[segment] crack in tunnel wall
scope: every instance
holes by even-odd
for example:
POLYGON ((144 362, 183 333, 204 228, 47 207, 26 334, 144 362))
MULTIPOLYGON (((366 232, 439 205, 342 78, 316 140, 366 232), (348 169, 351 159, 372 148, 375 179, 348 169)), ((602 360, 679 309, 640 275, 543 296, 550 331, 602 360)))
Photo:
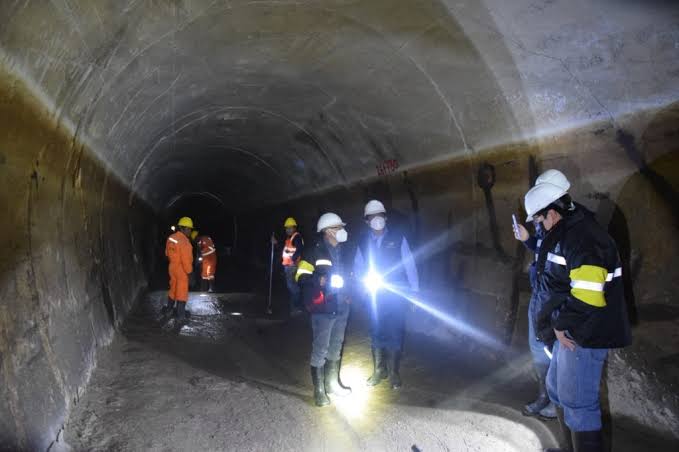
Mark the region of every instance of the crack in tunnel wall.
POLYGON ((114 333, 147 284, 142 265, 150 265, 145 244, 150 234, 146 221, 154 215, 139 199, 130 208, 127 190, 76 137, 72 136, 18 79, 3 72, 0 81, 0 115, 3 119, 3 132, 0 136, 0 157, 3 185, 0 204, 5 215, 3 222, 4 249, 0 259, 0 376, 0 450, 45 450, 58 436, 70 407, 78 400, 96 363, 97 349, 109 343, 114 333))

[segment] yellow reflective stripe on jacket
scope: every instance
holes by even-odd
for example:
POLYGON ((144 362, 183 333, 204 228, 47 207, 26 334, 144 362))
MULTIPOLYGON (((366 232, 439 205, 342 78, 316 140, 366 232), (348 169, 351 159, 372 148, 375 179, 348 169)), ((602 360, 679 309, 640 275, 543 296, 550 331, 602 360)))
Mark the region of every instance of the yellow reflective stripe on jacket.
POLYGON ((587 265, 583 265, 570 271, 571 287, 571 294, 576 298, 594 307, 602 307, 606 306, 606 302, 604 294, 604 285, 608 277, 608 273, 607 269, 597 266, 587 265))
POLYGON ((306 261, 303 260, 299 262, 295 276, 295 280, 297 283, 302 274, 309 274, 309 275, 313 274, 315 268, 313 265, 306 261))

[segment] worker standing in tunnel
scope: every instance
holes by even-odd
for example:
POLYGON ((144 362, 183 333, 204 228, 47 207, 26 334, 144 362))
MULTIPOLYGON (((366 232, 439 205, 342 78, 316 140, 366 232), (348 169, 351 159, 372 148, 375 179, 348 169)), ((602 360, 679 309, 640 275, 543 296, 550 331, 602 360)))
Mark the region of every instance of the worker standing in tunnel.
POLYGON ((527 220, 539 224, 546 233, 539 250, 536 268, 536 296, 541 309, 537 314, 536 335, 544 343, 554 342, 546 383, 549 398, 556 406, 566 448, 549 450, 553 451, 602 452, 601 417, 599 394, 603 367, 609 349, 623 347, 631 343, 630 326, 626 311, 620 258, 614 241, 591 215, 576 207, 564 187, 545 182, 532 187, 524 197, 527 220))
POLYGON ((179 320, 184 320, 186 311, 185 308, 188 301, 189 277, 193 270, 193 248, 189 239, 194 226, 191 218, 187 217, 181 217, 177 225, 178 231, 168 237, 166 244, 166 248, 165 253, 169 261, 169 285, 168 302, 164 311, 172 310, 175 304, 177 305, 177 316, 179 320))
POLYGON ((197 238, 196 243, 200 254, 201 268, 201 291, 214 292, 215 276, 216 272, 217 260, 216 248, 213 239, 206 235, 202 235, 197 238))
POLYGON ((340 217, 333 213, 326 213, 320 217, 317 223, 317 230, 321 235, 320 239, 299 264, 296 275, 296 279, 300 285, 305 306, 311 315, 312 337, 312 348, 310 366, 314 390, 314 401, 317 406, 325 406, 331 402, 326 395, 345 396, 351 394, 351 389, 342 385, 340 379, 341 355, 350 308, 348 285, 351 268, 351 260, 346 243, 348 234, 340 217))
POLYGON ((364 218, 369 228, 369 232, 360 239, 354 262, 355 274, 364 276, 373 275, 381 281, 383 287, 373 287, 370 294, 371 302, 371 345, 373 361, 373 372, 367 382, 368 386, 375 386, 388 377, 392 389, 401 388, 400 366, 406 315, 408 302, 403 296, 387 288, 397 291, 410 290, 411 294, 419 292, 419 280, 416 265, 404 232, 395 226, 387 227, 386 209, 381 201, 371 200, 364 206, 364 218))
MULTIPOLYGON (((537 416, 546 420, 556 419, 556 407, 549 399, 546 388, 546 377, 550 362, 547 352, 552 349, 552 343, 543 343, 537 338, 535 325, 537 313, 541 310, 536 290, 536 264, 541 243, 545 235, 545 231, 540 223, 534 223, 535 235, 531 236, 523 225, 517 223, 515 233, 516 239, 521 241, 524 245, 536 255, 529 268, 529 279, 532 291, 528 309, 528 342, 532 357, 534 370, 539 390, 537 398, 523 407, 522 414, 526 416, 537 416), (548 350, 544 351, 546 346, 548 350)), ((542 173, 535 181, 535 185, 547 182, 562 188, 566 193, 570 188, 570 183, 563 173, 555 169, 551 169, 542 173)))
POLYGON ((190 289, 195 290, 199 288, 198 276, 200 272, 200 268, 201 262, 199 249, 197 245, 197 239, 199 235, 199 231, 195 229, 192 230, 190 238, 193 249, 193 270, 190 276, 190 289))
MULTIPOLYGON (((297 267, 303 255, 304 241, 302 236, 298 229, 298 225, 296 221, 293 217, 288 217, 284 223, 286 238, 282 251, 281 262, 290 299, 290 313, 293 314, 300 312, 301 308, 300 290, 296 280, 296 275, 297 267)), ((271 241, 274 246, 278 244, 276 237, 272 234, 271 241)))

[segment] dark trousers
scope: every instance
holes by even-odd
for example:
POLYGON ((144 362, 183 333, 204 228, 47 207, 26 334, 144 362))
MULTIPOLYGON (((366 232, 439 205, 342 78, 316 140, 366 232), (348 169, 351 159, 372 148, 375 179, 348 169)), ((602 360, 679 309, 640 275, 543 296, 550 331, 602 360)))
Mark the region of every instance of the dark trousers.
POLYGON ((296 308, 299 309, 301 306, 300 295, 300 288, 295 278, 297 266, 283 266, 284 274, 287 288, 289 292, 290 298, 290 309, 292 310, 296 308))
POLYGON ((378 293, 375 302, 371 307, 371 340, 373 348, 382 348, 392 351, 400 351, 402 347, 405 325, 406 303, 401 297, 389 294, 382 295, 378 293))

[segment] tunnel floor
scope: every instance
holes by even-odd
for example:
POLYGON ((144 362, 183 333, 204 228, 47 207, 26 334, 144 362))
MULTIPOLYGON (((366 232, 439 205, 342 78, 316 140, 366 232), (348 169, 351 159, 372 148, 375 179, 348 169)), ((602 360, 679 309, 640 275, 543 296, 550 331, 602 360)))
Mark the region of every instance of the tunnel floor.
MULTIPOLYGON (((512 354, 512 360, 464 342, 445 345, 425 335, 408 334, 402 366, 403 389, 392 392, 385 383, 371 390, 363 385, 371 370, 370 347, 365 313, 355 304, 347 331, 342 371, 343 382, 353 388, 353 394, 324 408, 313 407, 308 365, 310 328, 304 315, 289 319, 263 316, 263 297, 247 293, 211 294, 192 293, 189 308, 193 314, 185 326, 176 325, 159 312, 166 293, 154 292, 135 309, 112 345, 101 356, 88 388, 75 407, 66 426, 65 441, 75 450, 133 450, 354 451, 370 450, 409 451, 536 451, 555 444, 557 424, 521 416, 520 409, 533 393, 527 354, 512 354)), ((630 430, 614 430, 614 450, 656 450, 646 439, 630 430)))

